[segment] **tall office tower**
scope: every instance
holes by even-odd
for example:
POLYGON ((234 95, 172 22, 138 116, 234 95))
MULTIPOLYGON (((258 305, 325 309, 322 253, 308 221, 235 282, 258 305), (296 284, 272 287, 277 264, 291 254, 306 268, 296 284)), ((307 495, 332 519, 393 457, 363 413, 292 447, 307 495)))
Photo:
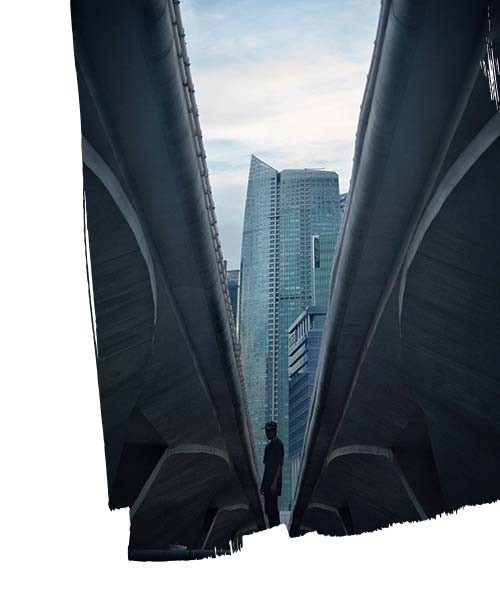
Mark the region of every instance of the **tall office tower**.
POLYGON ((226 276, 229 296, 230 298, 233 317, 237 335, 239 331, 239 308, 240 286, 240 270, 226 270, 226 276))
POLYGON ((293 496, 297 481, 303 444, 318 361, 322 335, 326 317, 326 306, 312 306, 305 309, 290 326, 288 332, 289 345, 288 350, 289 360, 288 364, 289 386, 289 458, 291 466, 291 487, 293 496))
MULTIPOLYGON (((330 277, 315 276, 314 247, 316 242, 320 269, 325 273, 331 271, 331 254, 328 237, 333 244, 340 225, 339 189, 338 176, 335 172, 315 169, 285 170, 280 173, 256 157, 252 156, 248 183, 242 246, 240 312, 240 344, 250 415, 253 427, 258 461, 261 463, 266 440, 261 429, 266 421, 271 419, 278 422, 278 434, 287 450, 288 446, 288 327, 306 307, 327 297, 330 277), (322 247, 325 258, 321 261, 322 247)), ((285 455, 281 509, 288 510, 291 500, 290 464, 285 455)))
MULTIPOLYGON (((262 463, 264 448, 267 442, 262 428, 267 421, 278 418, 275 401, 277 378, 275 364, 277 357, 277 321, 277 233, 278 172, 254 156, 251 157, 243 230, 240 278, 240 346, 249 412, 254 434, 254 441, 258 465, 262 476, 262 463)), ((280 422, 279 436, 282 433, 280 422)))
POLYGON ((339 230, 339 226, 342 216, 340 215, 339 219, 334 222, 334 233, 325 233, 312 235, 312 305, 329 305, 329 291, 333 260, 333 256, 335 251, 339 230))

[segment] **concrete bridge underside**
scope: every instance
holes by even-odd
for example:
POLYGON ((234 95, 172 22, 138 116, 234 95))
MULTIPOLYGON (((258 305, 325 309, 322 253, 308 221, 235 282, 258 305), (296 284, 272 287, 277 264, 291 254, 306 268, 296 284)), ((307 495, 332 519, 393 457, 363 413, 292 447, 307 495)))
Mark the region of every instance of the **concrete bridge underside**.
POLYGON ((95 324, 96 352, 108 480, 110 508, 131 507, 130 550, 134 553, 184 546, 197 551, 213 547, 228 548, 230 540, 238 540, 242 533, 265 528, 239 359, 202 140, 177 1, 72 0, 72 18, 82 124, 85 204, 95 324))
MULTIPOLYGON (((490 97, 488 82, 479 65, 486 52, 488 1, 383 0, 374 54, 359 120, 349 209, 334 264, 331 299, 291 522, 292 536, 313 530, 336 536, 375 530, 395 522, 420 520, 469 504, 488 502, 500 499, 500 171, 500 115, 490 97)), ((490 34, 495 48, 497 23, 494 17, 490 34)), ((495 18, 497 3, 490 3, 491 13, 495 18)))

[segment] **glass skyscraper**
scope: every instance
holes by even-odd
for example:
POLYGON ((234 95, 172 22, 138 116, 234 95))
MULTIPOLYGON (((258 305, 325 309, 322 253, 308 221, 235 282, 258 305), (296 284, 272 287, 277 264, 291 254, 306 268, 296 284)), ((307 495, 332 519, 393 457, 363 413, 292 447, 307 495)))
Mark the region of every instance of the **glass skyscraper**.
POLYGON ((296 487, 304 439, 310 407, 319 355, 327 308, 326 306, 313 306, 305 309, 289 327, 289 346, 288 350, 289 358, 288 369, 289 383, 289 458, 291 465, 292 497, 296 487))
POLYGON ((273 397, 277 383, 275 363, 277 356, 277 237, 278 172, 252 155, 250 166, 243 231, 240 276, 240 346, 250 417, 254 432, 254 440, 258 465, 262 472, 262 461, 264 449, 267 442, 261 429, 267 421, 277 417, 273 397))
MULTIPOLYGON (((260 467, 266 441, 262 428, 266 421, 275 420, 278 424, 278 434, 287 450, 289 441, 288 412, 288 327, 308 305, 327 303, 333 252, 341 220, 338 176, 335 172, 315 169, 286 170, 279 172, 253 155, 250 165, 242 243, 240 309, 240 345, 251 421, 254 429, 257 457, 260 467)), ((288 510, 291 500, 291 475, 289 462, 285 456, 281 510, 288 510)))

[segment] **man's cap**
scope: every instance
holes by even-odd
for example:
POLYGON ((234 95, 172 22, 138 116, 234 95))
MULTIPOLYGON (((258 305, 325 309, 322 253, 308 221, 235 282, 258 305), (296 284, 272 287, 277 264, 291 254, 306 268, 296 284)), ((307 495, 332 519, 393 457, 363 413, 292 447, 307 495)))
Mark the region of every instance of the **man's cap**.
POLYGON ((264 428, 262 429, 269 430, 277 430, 277 426, 276 422, 272 421, 270 421, 266 423, 264 428))

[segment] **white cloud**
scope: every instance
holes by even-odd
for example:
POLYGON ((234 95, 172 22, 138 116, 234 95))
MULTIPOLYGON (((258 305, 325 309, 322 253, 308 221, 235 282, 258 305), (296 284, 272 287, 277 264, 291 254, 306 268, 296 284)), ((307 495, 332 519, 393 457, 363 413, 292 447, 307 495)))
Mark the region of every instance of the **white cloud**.
POLYGON ((187 10, 186 26, 197 98, 224 252, 233 268, 239 261, 239 246, 236 242, 241 233, 250 154, 254 153, 279 170, 287 168, 323 167, 337 171, 340 175, 341 191, 347 190, 351 170, 356 127, 372 49, 378 8, 372 0, 338 1, 310 0, 307 12, 298 3, 271 0, 265 5, 258 0, 254 2, 219 0, 208 5, 191 0, 182 4, 187 10))

